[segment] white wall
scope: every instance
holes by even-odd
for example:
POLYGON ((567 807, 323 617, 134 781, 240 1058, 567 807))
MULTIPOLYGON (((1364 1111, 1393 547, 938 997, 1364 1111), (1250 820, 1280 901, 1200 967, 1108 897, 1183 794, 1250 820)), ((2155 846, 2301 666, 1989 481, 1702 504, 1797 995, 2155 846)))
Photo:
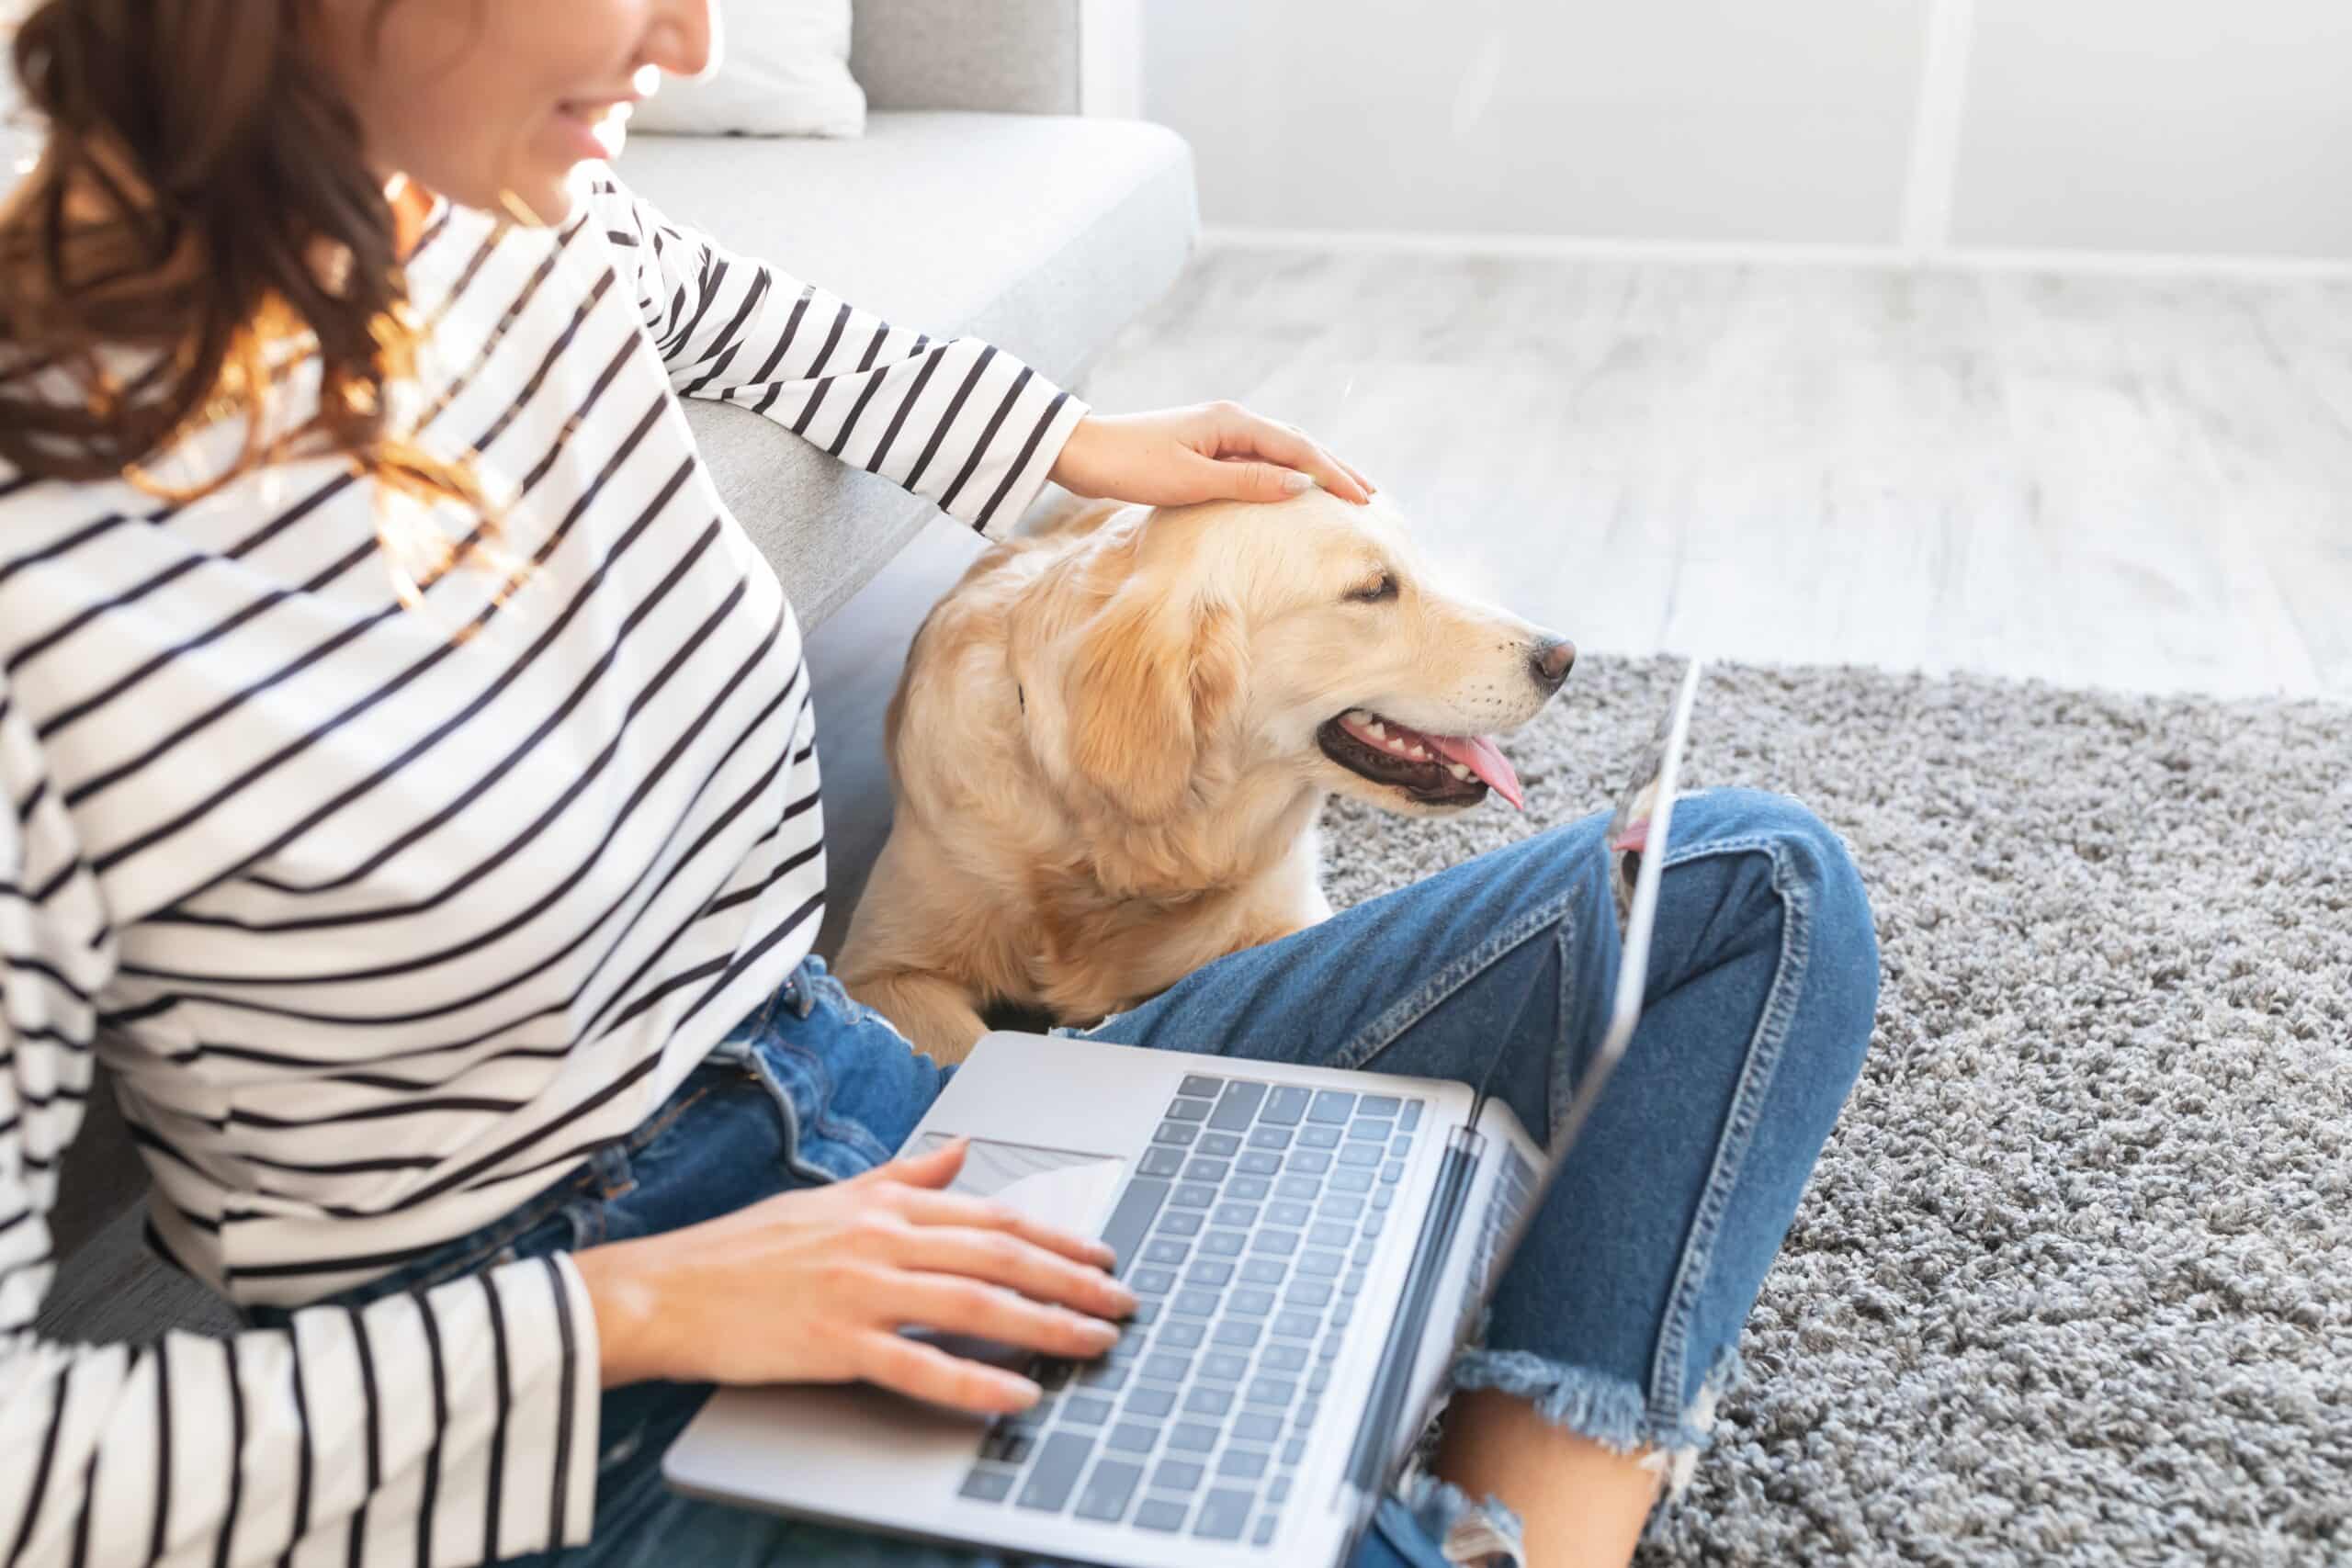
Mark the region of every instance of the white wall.
POLYGON ((1146 16, 1146 111, 1191 138, 1199 157, 1205 218, 1210 223, 1714 239, 1775 238, 1862 242, 1892 239, 1921 30, 1917 6, 1905 0, 1797 0, 1813 17, 1804 29, 1787 26, 1788 0, 1152 0, 1146 16))
POLYGON ((1218 227, 1849 247, 1937 254, 1960 247, 2352 258, 2352 0, 1145 0, 1144 112, 1183 131, 1198 152, 1204 219, 1218 227))
POLYGON ((2345 0, 1977 0, 1954 195, 1954 239, 1972 245, 2352 256, 2352 4, 2345 0))

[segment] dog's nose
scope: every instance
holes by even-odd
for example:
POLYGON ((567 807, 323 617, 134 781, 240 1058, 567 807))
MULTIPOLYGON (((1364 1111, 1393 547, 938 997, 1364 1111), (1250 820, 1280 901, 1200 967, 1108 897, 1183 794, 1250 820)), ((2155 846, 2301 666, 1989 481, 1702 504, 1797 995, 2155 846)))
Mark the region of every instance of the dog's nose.
POLYGON ((1566 679, 1573 667, 1576 652, 1573 643, 1564 638, 1554 638, 1537 644, 1531 657, 1531 665, 1535 680, 1547 690, 1555 690, 1566 679))

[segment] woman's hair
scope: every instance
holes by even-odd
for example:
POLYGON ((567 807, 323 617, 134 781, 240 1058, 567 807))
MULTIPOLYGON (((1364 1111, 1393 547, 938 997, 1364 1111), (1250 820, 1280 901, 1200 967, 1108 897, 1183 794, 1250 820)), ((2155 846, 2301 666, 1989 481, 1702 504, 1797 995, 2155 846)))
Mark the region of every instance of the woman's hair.
MULTIPOLYGON (((132 476, 187 430, 226 417, 243 421, 244 449, 207 491, 257 464, 303 451, 337 453, 405 490, 478 501, 463 473, 423 457, 389 429, 386 384, 409 373, 419 333, 406 304, 394 206, 363 152, 359 124, 313 55, 308 15, 318 0, 42 0, 19 26, 12 56, 28 103, 47 123, 46 151, 0 217, 0 458, 28 474, 68 480, 132 476), (311 350, 321 367, 317 414, 297 430, 272 433, 267 412, 272 350, 311 350)), ((394 0, 375 0, 378 21, 394 0)))

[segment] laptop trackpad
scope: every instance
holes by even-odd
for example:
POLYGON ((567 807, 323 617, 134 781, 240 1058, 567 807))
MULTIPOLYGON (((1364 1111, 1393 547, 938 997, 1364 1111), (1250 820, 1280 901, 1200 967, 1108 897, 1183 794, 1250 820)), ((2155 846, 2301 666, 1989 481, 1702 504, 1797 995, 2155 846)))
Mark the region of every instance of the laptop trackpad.
MULTIPOLYGON (((993 1198, 1037 1223, 1084 1236, 1098 1235, 1106 1218, 1127 1164, 1121 1156, 1042 1147, 974 1138, 952 1190, 993 1198)), ((965 1336, 910 1329, 910 1336, 934 1344, 958 1356, 1017 1370, 1035 1359, 1034 1351, 965 1336)), ((918 1155, 950 1140, 952 1134, 933 1132, 916 1139, 909 1152, 918 1155)))
MULTIPOLYGON (((1046 1148, 974 1137, 963 1167, 950 1190, 994 1198, 1035 1222, 1082 1235, 1095 1235, 1105 1218, 1126 1161, 1118 1156, 1046 1148)), ((922 1154, 951 1140, 952 1134, 933 1132, 915 1140, 911 1153, 922 1154)))

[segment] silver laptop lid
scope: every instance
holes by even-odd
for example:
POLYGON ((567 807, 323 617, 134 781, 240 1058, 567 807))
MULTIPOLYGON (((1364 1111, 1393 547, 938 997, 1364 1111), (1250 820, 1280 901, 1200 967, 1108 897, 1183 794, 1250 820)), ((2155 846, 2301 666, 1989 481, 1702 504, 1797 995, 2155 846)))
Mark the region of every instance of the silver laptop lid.
POLYGON ((1620 924, 1621 953, 1607 1032, 1547 1147, 1545 1167, 1520 1223, 1505 1239, 1499 1259, 1507 1261, 1632 1039, 1641 1014, 1649 953, 1680 769, 1702 662, 1693 658, 1686 667, 1675 701, 1637 758, 1615 804, 1603 842, 1610 860, 1610 880, 1620 924))
MULTIPOLYGON (((1569 1153, 1632 1039, 1642 1012, 1649 954, 1680 769, 1702 662, 1695 658, 1685 668, 1675 699, 1634 760, 1601 840, 1621 946, 1609 1017, 1601 1043, 1580 1076, 1575 1096, 1553 1130, 1540 1171, 1512 1224, 1499 1240, 1478 1291, 1483 1306, 1540 1211, 1569 1153)), ((1433 1417, 1440 1387, 1420 1390, 1419 1417, 1408 1428, 1397 1420, 1414 1407, 1406 1384, 1412 1367, 1427 1363, 1418 1352, 1442 1254, 1460 1220, 1470 1176, 1485 1142, 1477 1129, 1487 1089, 1482 1082, 1467 1124, 1457 1130, 1448 1156, 1453 1166, 1441 1179, 1403 1309, 1395 1322, 1342 1488, 1356 1511, 1348 1550, 1361 1538, 1378 1499, 1393 1488, 1398 1469, 1410 1458, 1411 1443, 1396 1441, 1399 1431, 1419 1431, 1433 1417)), ((1456 1352, 1483 1314, 1464 1313, 1455 1336, 1456 1352)))

